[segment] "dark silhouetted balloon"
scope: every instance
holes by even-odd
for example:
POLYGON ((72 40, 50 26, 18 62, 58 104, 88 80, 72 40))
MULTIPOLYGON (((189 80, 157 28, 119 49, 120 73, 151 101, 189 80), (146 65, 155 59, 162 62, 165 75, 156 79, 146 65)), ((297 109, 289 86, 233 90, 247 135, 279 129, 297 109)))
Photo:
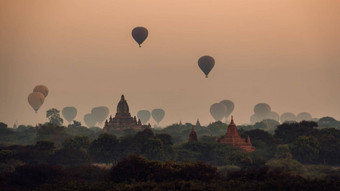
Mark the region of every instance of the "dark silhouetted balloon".
POLYGON ((49 92, 48 88, 46 86, 42 85, 40 85, 36 86, 33 90, 33 92, 39 92, 43 94, 45 98, 46 98, 49 92))
POLYGON ((158 123, 163 119, 165 115, 165 111, 162 109, 155 109, 153 110, 152 111, 152 116, 154 120, 158 123))
POLYGON ((254 113, 250 118, 250 124, 254 124, 261 121, 254 113))
POLYGON ((214 66, 215 65, 215 61, 213 57, 209 56, 203 56, 199 58, 198 63, 198 64, 200 68, 206 76, 207 79, 208 77, 208 75, 214 66))
POLYGON ((38 92, 34 92, 30 94, 29 94, 28 98, 28 102, 33 109, 34 109, 36 113, 40 107, 41 107, 44 102, 45 97, 42 93, 38 92))
POLYGON ((224 100, 219 103, 221 103, 225 105, 227 110, 224 117, 227 118, 228 118, 231 113, 233 112, 234 108, 234 103, 232 101, 228 100, 224 100))
POLYGON ((105 106, 101 106, 97 107, 94 107, 91 111, 92 114, 96 121, 100 124, 102 124, 103 121, 104 123, 104 120, 108 117, 109 113, 109 108, 105 106))
POLYGON ((64 107, 62 111, 62 114, 63 116, 69 123, 73 121, 75 118, 77 114, 77 109, 75 107, 69 106, 71 107, 64 107))
POLYGON ((84 115, 84 121, 85 123, 89 128, 92 127, 96 125, 97 121, 93 115, 91 114, 93 113, 89 113, 89 114, 84 115))
POLYGON ((217 121, 221 121, 224 117, 227 110, 226 106, 224 104, 220 103, 214 103, 216 104, 212 104, 210 108, 210 113, 215 120, 217 121))
POLYGON ((145 40, 148 36, 148 30, 146 28, 142 27, 137 27, 132 30, 132 35, 134 39, 139 45, 140 48, 141 46, 141 45, 145 40))
POLYGON ((294 122, 296 121, 296 117, 295 114, 294 114, 290 112, 286 112, 282 114, 281 114, 280 118, 280 122, 282 123, 287 122, 294 122))
POLYGON ((271 111, 271 109, 269 105, 265 103, 260 103, 256 105, 255 104, 254 111, 255 114, 261 121, 267 117, 265 116, 268 116, 271 111))
POLYGON ((276 112, 270 112, 266 117, 266 119, 271 119, 275 121, 279 122, 280 117, 278 113, 276 112))
POLYGON ((297 120, 298 122, 305 121, 311 121, 312 119, 312 115, 310 113, 304 112, 302 112, 297 115, 297 120))
POLYGON ((149 111, 145 110, 141 110, 137 112, 137 117, 141 120, 142 124, 144 124, 150 119, 151 115, 151 113, 149 111))

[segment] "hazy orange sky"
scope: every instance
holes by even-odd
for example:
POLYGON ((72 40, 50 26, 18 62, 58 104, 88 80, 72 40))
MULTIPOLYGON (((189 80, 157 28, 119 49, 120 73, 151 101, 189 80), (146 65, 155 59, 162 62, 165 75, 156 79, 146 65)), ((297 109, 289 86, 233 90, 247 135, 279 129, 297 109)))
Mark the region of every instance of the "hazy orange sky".
POLYGON ((281 113, 289 111, 296 114, 305 111, 310 112, 313 117, 332 116, 340 120, 340 1, 328 0, 161 0, 80 0, 0 0, 0 120, 12 126, 17 119, 19 124, 34 124, 48 121, 45 117, 46 111, 51 108, 61 109, 65 106, 75 106, 78 110, 77 120, 83 121, 84 114, 89 113, 92 107, 104 105, 110 107, 110 113, 114 115, 121 94, 125 94, 132 115, 136 115, 138 110, 145 109, 163 108, 167 114, 160 124, 164 126, 180 121, 194 123, 198 117, 203 125, 214 120, 209 113, 209 106, 224 99, 231 99, 235 104, 234 117, 237 124, 248 123, 255 104, 262 102, 268 103, 275 112, 281 113), (36 115, 27 102, 27 97, 38 84, 47 85, 50 91, 44 103, 36 115), (207 80, 198 67, 197 60, 204 55, 212 55, 215 59, 216 63, 207 80), (149 31, 149 36, 140 49, 131 36, 131 30, 137 26, 145 26, 149 31))

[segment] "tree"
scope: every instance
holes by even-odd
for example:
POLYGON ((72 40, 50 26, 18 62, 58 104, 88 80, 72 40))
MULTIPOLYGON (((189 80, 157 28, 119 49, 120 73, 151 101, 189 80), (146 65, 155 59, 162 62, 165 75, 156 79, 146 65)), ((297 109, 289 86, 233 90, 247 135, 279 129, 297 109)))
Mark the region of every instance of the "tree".
POLYGON ((167 162, 151 161, 144 158, 140 156, 132 155, 121 161, 111 169, 110 173, 111 181, 116 182, 139 182, 144 181, 149 183, 153 181, 158 182, 170 181, 177 180, 185 181, 192 180, 199 180, 204 183, 213 179, 217 179, 217 169, 209 165, 205 164, 201 162, 190 162, 179 164, 172 161, 167 162))
POLYGON ((278 145, 276 149, 275 156, 275 158, 280 159, 292 159, 292 155, 290 151, 289 146, 286 144, 282 145, 278 145))
POLYGON ((300 136, 294 140, 290 147, 293 155, 297 160, 303 163, 311 163, 317 160, 319 156, 320 148, 320 144, 318 140, 314 137, 308 136, 300 136))
POLYGON ((56 126, 52 124, 46 124, 39 126, 37 133, 37 141, 44 140, 48 140, 53 142, 57 145, 61 144, 68 136, 66 133, 65 128, 66 127, 60 126, 56 126))
POLYGON ((287 159, 280 158, 282 159, 275 159, 269 160, 266 164, 268 167, 269 165, 269 172, 281 171, 282 170, 285 172, 287 172, 295 174, 302 174, 306 173, 306 170, 304 166, 299 162, 297 160, 291 159, 285 158, 287 159))
POLYGON ((87 150, 89 148, 90 144, 90 139, 88 137, 84 136, 76 136, 72 138, 70 138, 66 140, 62 143, 63 148, 66 149, 79 150, 83 149, 87 150))
POLYGON ((142 155, 151 160, 162 160, 164 159, 164 155, 163 144, 161 140, 159 139, 149 138, 144 141, 143 146, 141 152, 142 155))
POLYGON ((13 152, 10 150, 0 150, 0 163, 5 163, 13 157, 13 152))
POLYGON ((320 145, 319 162, 326 164, 335 165, 339 165, 340 163, 340 130, 337 130, 333 128, 324 128, 319 131, 318 138, 320 145))
POLYGON ((50 141, 42 140, 44 141, 38 141, 35 146, 38 150, 42 151, 46 151, 51 152, 55 149, 54 143, 50 141))
POLYGON ((246 167, 252 165, 253 162, 251 156, 247 153, 243 151, 239 150, 237 151, 235 151, 228 155, 226 159, 228 165, 234 165, 242 167, 246 167))
POLYGON ((276 131, 275 129, 275 133, 274 137, 283 144, 286 144, 291 142, 295 140, 297 137, 302 136, 309 136, 315 134, 318 130, 313 127, 317 127, 319 125, 315 122, 303 121, 299 123, 284 123, 280 125, 278 125, 276 131))
POLYGON ((116 136, 105 133, 100 135, 97 139, 92 142, 89 149, 91 155, 97 163, 98 162, 110 163, 119 159, 118 145, 119 143, 116 137, 116 136))
POLYGON ((2 122, 0 122, 0 128, 7 128, 8 126, 8 125, 2 122))
POLYGON ((60 116, 60 111, 57 109, 53 108, 48 110, 47 109, 46 116, 49 120, 50 123, 55 125, 58 126, 62 125, 63 124, 63 120, 60 116))
POLYGON ((76 127, 81 127, 81 122, 79 121, 73 120, 73 124, 69 124, 68 126, 69 128, 71 127, 78 128, 76 127))
POLYGON ((50 162, 53 164, 60 164, 68 166, 81 165, 89 164, 90 162, 90 158, 88 153, 83 149, 79 149, 75 150, 75 149, 62 148, 62 149, 56 151, 52 157, 50 162))
POLYGON ((321 127, 335 128, 339 128, 340 126, 340 122, 331 117, 324 117, 320 119, 319 118, 318 125, 321 127))

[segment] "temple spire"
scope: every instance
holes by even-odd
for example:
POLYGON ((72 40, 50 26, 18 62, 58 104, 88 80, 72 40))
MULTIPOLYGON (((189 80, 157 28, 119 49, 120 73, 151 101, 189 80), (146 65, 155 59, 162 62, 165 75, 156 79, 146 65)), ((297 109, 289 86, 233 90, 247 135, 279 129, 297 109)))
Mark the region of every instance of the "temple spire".
POLYGON ((201 125, 199 121, 199 119, 197 119, 196 126, 196 127, 200 127, 201 125))
POLYGON ((233 115, 231 115, 231 120, 230 125, 235 125, 233 118, 233 115))

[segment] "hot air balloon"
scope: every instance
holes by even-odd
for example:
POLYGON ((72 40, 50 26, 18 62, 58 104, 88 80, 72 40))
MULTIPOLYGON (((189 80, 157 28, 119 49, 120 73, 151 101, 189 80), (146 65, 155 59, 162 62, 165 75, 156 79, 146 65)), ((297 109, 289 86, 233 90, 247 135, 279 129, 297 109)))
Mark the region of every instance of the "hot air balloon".
POLYGON ((89 114, 84 115, 84 121, 85 123, 89 128, 95 126, 97 122, 95 118, 92 114, 93 113, 89 113, 89 114))
POLYGON ((162 109, 153 109, 152 112, 152 116, 154 120, 158 123, 163 119, 165 115, 165 111, 162 109))
POLYGON ((225 115, 227 109, 225 105, 221 103, 214 103, 216 104, 212 104, 210 108, 210 113, 215 120, 217 121, 221 121, 225 115))
POLYGON ((215 65, 215 61, 213 57, 209 56, 203 56, 199 58, 198 63, 198 64, 200 68, 206 76, 207 79, 208 77, 208 75, 214 66, 215 65))
POLYGON ((42 93, 38 92, 32 92, 34 93, 29 94, 28 99, 28 101, 31 106, 35 111, 37 114, 38 109, 41 107, 44 102, 45 97, 42 93))
POLYGON ((312 115, 311 114, 306 112, 301 112, 303 113, 299 113, 297 116, 297 121, 299 122, 304 121, 308 121, 312 120, 312 115))
POLYGON ((279 114, 276 112, 270 112, 266 117, 266 119, 271 119, 276 121, 279 122, 279 118, 280 118, 279 114))
POLYGON ((144 124, 150 119, 151 115, 151 113, 149 111, 145 110, 141 110, 137 112, 137 117, 141 120, 142 124, 144 124))
POLYGON ((254 124, 261 121, 254 113, 250 118, 250 123, 253 124, 254 124))
POLYGON ((148 36, 148 30, 146 28, 142 27, 135 27, 132 31, 132 35, 134 39, 139 45, 140 48, 141 46, 141 45, 145 40, 148 36))
POLYGON ((225 105, 227 109, 227 110, 224 117, 227 118, 228 118, 231 113, 233 112, 234 108, 234 103, 232 101, 228 100, 224 100, 219 103, 221 103, 225 105))
POLYGON ((62 111, 62 114, 65 119, 70 123, 73 121, 77 114, 77 109, 75 107, 71 107, 71 106, 69 107, 64 107, 62 111))
POLYGON ((280 122, 282 123, 287 122, 291 122, 296 121, 296 117, 295 114, 288 112, 281 114, 280 118, 280 122))
POLYGON ((255 115, 262 121, 263 120, 268 116, 271 111, 271 109, 269 105, 265 103, 260 103, 256 105, 255 104, 254 111, 255 115))
POLYGON ((100 124, 102 124, 103 121, 108 117, 109 113, 109 108, 105 106, 101 106, 97 107, 94 107, 91 111, 92 114, 96 121, 100 124))
POLYGON ((46 98, 49 92, 48 88, 46 86, 42 85, 40 85, 36 86, 33 90, 33 92, 39 92, 43 94, 45 98, 46 98))

